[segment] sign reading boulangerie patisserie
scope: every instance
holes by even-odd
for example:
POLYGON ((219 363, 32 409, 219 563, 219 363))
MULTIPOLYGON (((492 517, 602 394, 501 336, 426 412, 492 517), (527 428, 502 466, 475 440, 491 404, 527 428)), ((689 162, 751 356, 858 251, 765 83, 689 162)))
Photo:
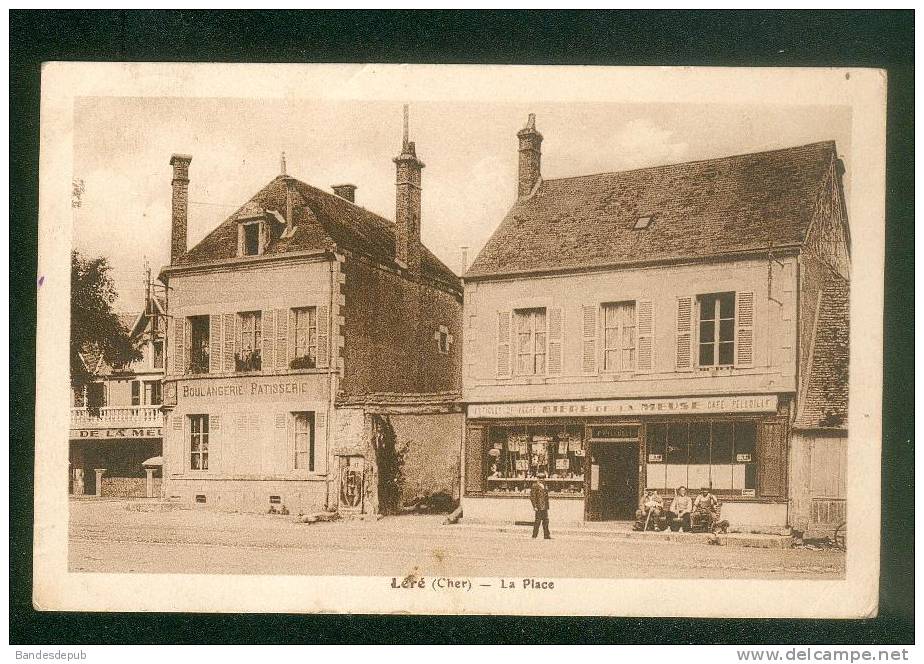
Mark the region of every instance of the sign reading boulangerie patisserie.
POLYGON ((777 408, 777 395, 743 395, 742 396, 608 400, 539 402, 496 404, 475 404, 469 407, 469 417, 474 418, 499 418, 544 416, 561 417, 584 415, 595 416, 701 413, 706 414, 737 412, 775 412, 777 408))

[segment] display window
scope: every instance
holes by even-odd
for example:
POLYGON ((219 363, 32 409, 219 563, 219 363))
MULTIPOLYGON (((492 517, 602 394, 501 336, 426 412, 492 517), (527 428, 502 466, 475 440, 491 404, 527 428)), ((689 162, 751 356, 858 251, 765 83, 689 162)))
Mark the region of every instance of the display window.
POLYGON ((486 484, 488 493, 499 494, 526 494, 532 482, 540 472, 546 474, 546 483, 550 494, 562 496, 584 496, 585 448, 583 425, 515 425, 489 427, 486 461, 486 484))
POLYGON ((682 485, 696 491, 703 486, 731 495, 755 496, 757 484, 757 462, 756 453, 757 423, 752 421, 713 420, 688 422, 650 423, 646 425, 647 470, 646 487, 671 491, 682 485))

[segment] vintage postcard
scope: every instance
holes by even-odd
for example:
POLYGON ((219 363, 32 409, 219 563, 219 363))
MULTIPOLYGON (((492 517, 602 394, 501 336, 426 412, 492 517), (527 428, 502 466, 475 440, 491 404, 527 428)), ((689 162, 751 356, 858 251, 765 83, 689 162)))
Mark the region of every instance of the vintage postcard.
POLYGON ((886 75, 876 70, 445 66, 48 63, 42 75, 35 558, 34 606, 50 610, 398 613, 825 618, 875 616, 878 602, 886 75))

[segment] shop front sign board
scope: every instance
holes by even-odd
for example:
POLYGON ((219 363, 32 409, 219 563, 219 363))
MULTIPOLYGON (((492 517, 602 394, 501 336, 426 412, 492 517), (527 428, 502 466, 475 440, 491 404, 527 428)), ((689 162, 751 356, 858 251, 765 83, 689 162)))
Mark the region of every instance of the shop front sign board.
POLYGON ((778 399, 776 395, 736 395, 732 396, 669 398, 603 400, 581 401, 551 401, 493 404, 473 404, 468 406, 468 416, 472 419, 491 418, 500 419, 530 417, 623 416, 678 415, 742 413, 773 413, 777 411, 778 399))

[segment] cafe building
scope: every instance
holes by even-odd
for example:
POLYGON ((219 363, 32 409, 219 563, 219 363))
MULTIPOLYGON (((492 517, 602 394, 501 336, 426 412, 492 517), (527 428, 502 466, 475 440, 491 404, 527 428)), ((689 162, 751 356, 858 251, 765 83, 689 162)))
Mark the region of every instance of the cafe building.
POLYGON ((406 131, 400 153, 396 158, 396 221, 387 220, 357 205, 355 185, 343 184, 324 192, 287 174, 284 156, 279 174, 195 246, 186 247, 191 155, 173 155, 172 263, 161 270, 161 280, 168 285, 169 341, 165 396, 165 495, 183 503, 233 510, 303 513, 326 509, 366 513, 396 510, 409 493, 459 493, 458 472, 461 444, 461 281, 420 242, 421 163, 406 131))
MULTIPOLYGON (((838 281, 844 298, 849 280, 848 230, 841 178, 844 169, 833 142, 630 171, 545 180, 540 173, 541 137, 533 116, 519 133, 518 199, 464 276, 466 337, 463 365, 463 400, 466 410, 462 505, 466 521, 531 521, 528 487, 539 472, 547 473, 552 520, 560 522, 631 520, 645 488, 657 489, 668 503, 678 487, 709 488, 722 502, 722 516, 737 530, 786 531, 808 506, 793 507, 790 475, 806 476, 806 455, 791 456, 792 427, 805 421, 806 394, 811 394, 813 414, 819 411, 832 383, 846 387, 846 364, 815 379, 828 382, 810 389, 813 339, 835 336, 846 356, 846 322, 819 314, 826 284, 838 281)), ((825 437, 829 462, 810 471, 825 479, 836 473, 846 452, 846 437, 840 429, 825 437)))
POLYGON ((125 497, 161 497, 162 414, 161 409, 165 346, 164 342, 165 316, 163 301, 153 294, 149 284, 144 311, 119 315, 119 321, 141 354, 141 358, 124 366, 110 366, 95 346, 85 347, 79 354, 83 379, 73 382, 69 440, 69 493, 76 496, 125 497))

